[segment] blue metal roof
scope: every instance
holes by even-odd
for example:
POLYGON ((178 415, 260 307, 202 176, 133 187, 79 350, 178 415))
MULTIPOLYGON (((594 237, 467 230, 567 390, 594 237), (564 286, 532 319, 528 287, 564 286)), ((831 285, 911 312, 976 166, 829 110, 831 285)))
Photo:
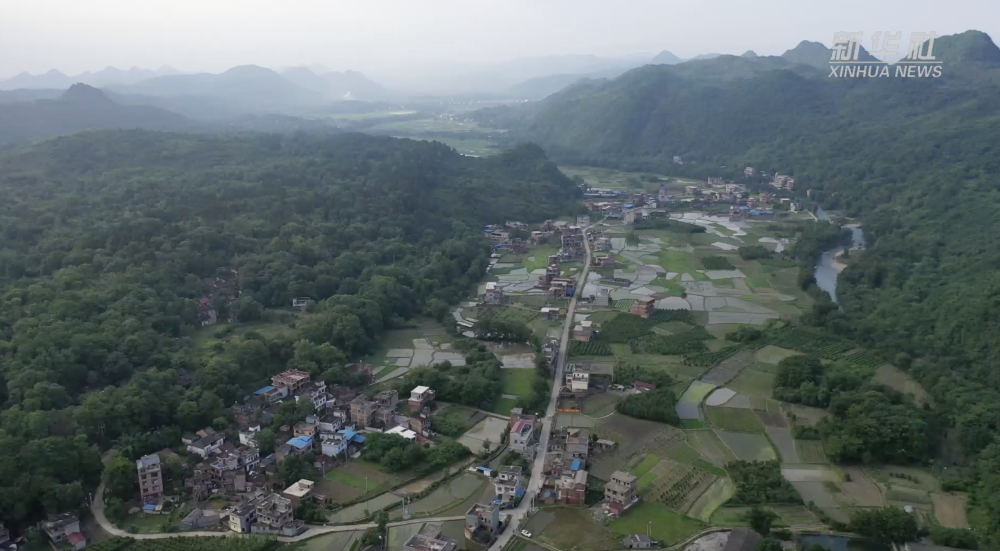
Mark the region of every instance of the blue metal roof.
POLYGON ((352 438, 353 441, 357 443, 361 443, 365 442, 366 438, 364 435, 359 434, 355 434, 352 438))
POLYGON ((573 461, 571 469, 574 471, 580 470, 581 466, 581 461, 579 460, 575 460, 573 461))
POLYGON ((476 469, 484 473, 488 474, 492 472, 493 470, 492 468, 481 466, 477 467, 476 468, 476 469))
POLYGON ((303 449, 311 447, 313 439, 309 436, 299 436, 289 440, 287 444, 294 447, 298 449, 303 449))
POLYGON ((266 386, 254 392, 255 395, 259 395, 268 393, 269 392, 274 390, 276 388, 273 386, 266 386))
POLYGON ((154 511, 156 510, 156 505, 154 504, 147 504, 143 506, 144 511, 145 510, 154 511))
POLYGON ((630 203, 631 204, 624 204, 623 207, 626 208, 630 208, 634 207, 634 205, 630 203))
POLYGON ((348 429, 344 429, 339 431, 344 437, 346 439, 351 439, 358 433, 354 430, 348 429))
POLYGON ((523 487, 519 487, 515 493, 516 497, 519 498, 523 497, 525 490, 523 487))

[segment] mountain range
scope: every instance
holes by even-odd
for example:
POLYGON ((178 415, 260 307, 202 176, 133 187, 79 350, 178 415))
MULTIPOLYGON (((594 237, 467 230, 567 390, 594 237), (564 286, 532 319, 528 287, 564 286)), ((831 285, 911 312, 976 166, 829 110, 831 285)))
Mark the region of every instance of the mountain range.
POLYGON ((171 67, 164 66, 155 70, 144 69, 136 67, 127 70, 123 70, 113 67, 109 67, 97 72, 86 72, 71 76, 54 69, 42 74, 36 75, 24 72, 12 78, 0 81, 0 90, 35 89, 66 89, 77 83, 86 84, 95 87, 102 87, 118 84, 133 84, 146 79, 179 74, 179 72, 171 67))

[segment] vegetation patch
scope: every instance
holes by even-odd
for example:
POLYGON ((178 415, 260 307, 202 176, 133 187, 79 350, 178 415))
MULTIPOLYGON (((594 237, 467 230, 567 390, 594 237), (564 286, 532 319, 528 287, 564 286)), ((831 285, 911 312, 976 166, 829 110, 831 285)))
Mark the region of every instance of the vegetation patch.
POLYGON ((748 461, 738 460, 727 465, 727 469, 735 485, 735 490, 731 503, 738 504, 801 503, 802 499, 798 492, 782 475, 780 465, 777 461, 748 461))
POLYGON ((777 459, 774 450, 764 435, 760 434, 739 432, 732 432, 720 430, 715 431, 728 448, 733 452, 738 459, 749 461, 772 461, 777 459))
POLYGON ((609 343, 603 340, 596 339, 588 341, 570 341, 569 354, 570 357, 585 356, 612 356, 612 351, 609 343))
POLYGON ((721 256, 709 256, 707 257, 702 257, 700 260, 706 270, 734 270, 735 266, 730 262, 728 258, 721 256))
POLYGON ((687 430, 685 433, 689 445, 698 451, 712 463, 718 467, 722 467, 737 458, 729 448, 719 437, 713 430, 687 430))
POLYGON ((617 535, 622 537, 635 534, 645 534, 647 529, 651 529, 651 537, 661 542, 665 545, 672 545, 705 528, 706 524, 700 521, 672 511, 663 504, 651 502, 644 502, 636 506, 627 514, 611 522, 609 528, 617 535))
POLYGON ((504 394, 519 396, 527 396, 531 394, 536 374, 535 369, 503 369, 501 377, 503 395, 504 394))
POLYGON ((715 426, 725 430, 743 432, 764 433, 764 428, 761 422, 752 410, 740 408, 733 408, 706 406, 705 411, 709 421, 715 426))

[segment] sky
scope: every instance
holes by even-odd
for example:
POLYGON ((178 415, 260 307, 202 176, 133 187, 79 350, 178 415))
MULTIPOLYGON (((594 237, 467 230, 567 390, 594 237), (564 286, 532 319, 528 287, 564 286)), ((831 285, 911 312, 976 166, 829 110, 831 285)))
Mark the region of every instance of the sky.
POLYGON ((665 49, 683 57, 712 52, 739 54, 751 49, 762 55, 777 55, 806 39, 830 45, 837 31, 863 31, 867 42, 875 31, 903 32, 902 49, 910 32, 957 33, 974 27, 1000 40, 1000 3, 996 0, 881 2, 842 0, 823 3, 805 0, 455 0, 0 0, 0 79, 25 71, 37 73, 56 68, 67 74, 99 70, 107 66, 155 68, 165 64, 186 72, 219 72, 236 65, 253 64, 275 68, 316 63, 334 70, 352 69, 375 75, 416 74, 425 69, 498 62, 522 57, 573 54, 612 56, 656 53, 665 49))

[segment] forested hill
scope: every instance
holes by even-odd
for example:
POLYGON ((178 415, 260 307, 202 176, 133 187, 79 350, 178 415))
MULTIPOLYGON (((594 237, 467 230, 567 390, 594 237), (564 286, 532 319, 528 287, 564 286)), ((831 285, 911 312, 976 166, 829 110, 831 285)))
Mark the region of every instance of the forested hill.
POLYGON ((535 146, 524 146, 487 160, 461 156, 443 144, 358 135, 325 137, 261 135, 215 137, 136 131, 93 131, 47 141, 0 157, 0 458, 0 516, 16 531, 49 513, 75 509, 101 474, 100 452, 114 445, 128 459, 178 443, 180 434, 209 425, 226 426, 229 406, 286 366, 308 370, 334 383, 344 378, 343 363, 369 351, 381 332, 421 313, 441 318, 484 273, 491 249, 480 233, 482 223, 518 219, 532 222, 572 211, 580 192, 535 146), (232 305, 218 304, 220 318, 230 315, 243 322, 259 319, 264 308, 287 308, 294 296, 316 299, 316 308, 296 324, 301 343, 282 335, 257 335, 203 363, 194 339, 199 317, 196 301, 220 272, 238 271, 240 297, 232 305))
POLYGON ((810 66, 831 56, 807 42, 780 58, 723 57, 673 66, 646 66, 612 81, 583 83, 523 109, 495 109, 478 113, 479 121, 509 128, 515 137, 534 139, 561 161, 742 179, 745 165, 795 176, 799 195, 811 189, 811 197, 829 209, 838 209, 862 221, 871 246, 862 254, 854 255, 836 290, 843 310, 821 310, 808 318, 878 350, 917 377, 949 417, 948 456, 967 459, 979 469, 968 486, 990 512, 992 532, 1000 543, 1000 274, 1000 118, 1000 49, 983 33, 971 31, 937 39, 933 52, 943 63, 941 78, 830 78, 828 69, 810 66), (685 167, 670 164, 674 155, 684 157, 685 167))

